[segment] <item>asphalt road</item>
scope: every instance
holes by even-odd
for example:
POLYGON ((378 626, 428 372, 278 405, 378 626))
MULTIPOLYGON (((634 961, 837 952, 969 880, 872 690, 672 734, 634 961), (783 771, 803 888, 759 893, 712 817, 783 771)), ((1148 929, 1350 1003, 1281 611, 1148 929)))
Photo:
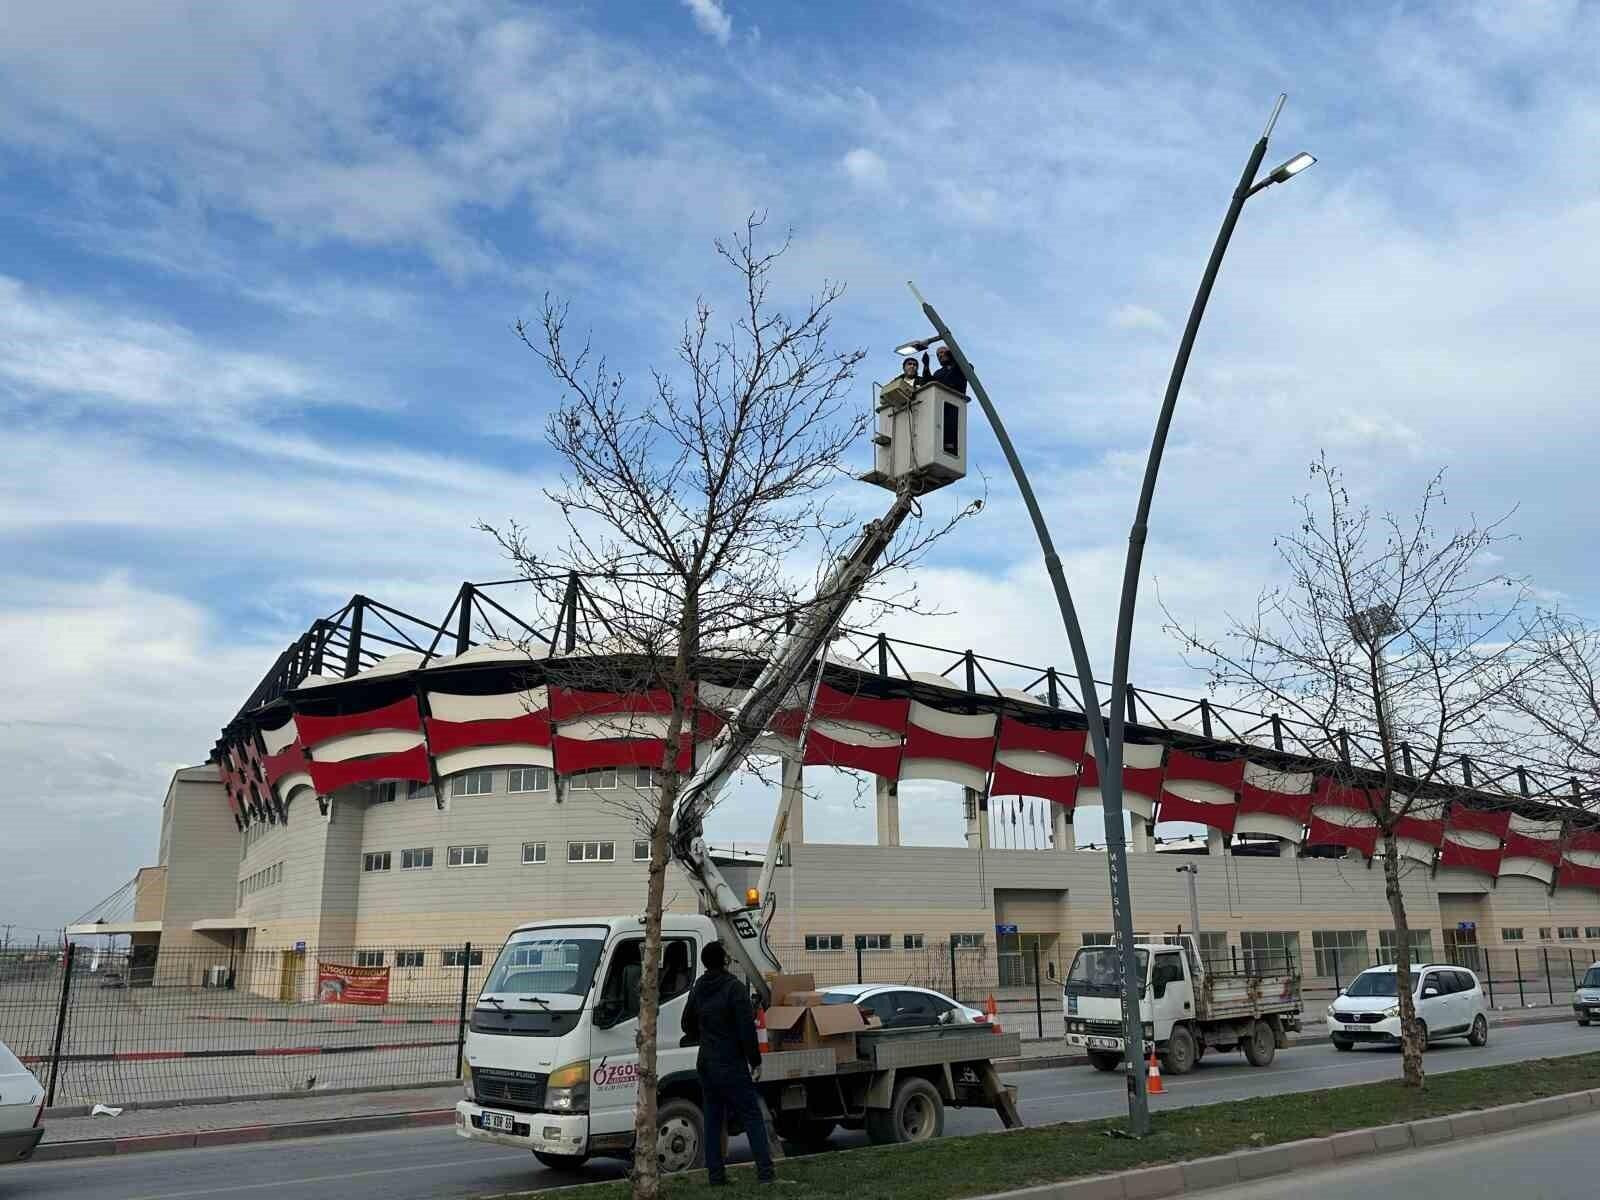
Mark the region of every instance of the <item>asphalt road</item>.
MULTIPOLYGON (((493 1195, 515 1190, 613 1177, 623 1170, 620 1163, 600 1162, 575 1175, 544 1171, 524 1152, 472 1145, 444 1127, 38 1164, 0 1168, 0 1200, 241 1200, 286 1194, 300 1200, 416 1200, 493 1195)), ((1322 1043, 1283 1050, 1270 1069, 1250 1069, 1239 1054, 1210 1056, 1190 1076, 1167 1081, 1168 1095, 1154 1101, 1160 1110, 1259 1095, 1319 1089, 1395 1077, 1400 1069, 1396 1051, 1358 1050, 1341 1055, 1322 1043)), ((1123 1110, 1125 1090, 1121 1078, 1081 1067, 1024 1073, 1007 1078, 1019 1087, 1021 1112, 1029 1125, 1110 1116, 1123 1110)), ((1436 1047, 1428 1053, 1427 1069, 1437 1072, 1594 1050, 1598 1041, 1570 1023, 1495 1029, 1487 1048, 1475 1049, 1458 1042, 1436 1047)), ((977 1133, 999 1129, 997 1117, 987 1111, 965 1110, 948 1113, 948 1133, 977 1133)), ((860 1133, 839 1133, 833 1143, 841 1147, 865 1144, 860 1133)))
POLYGON ((1600 1190, 1600 1163, 1593 1148, 1600 1135, 1600 1117, 1592 1116, 1531 1129, 1520 1130, 1465 1144, 1453 1143, 1435 1150, 1405 1153, 1349 1167, 1332 1168, 1228 1190, 1228 1200, 1369 1200, 1376 1196, 1403 1196, 1410 1200, 1502 1200, 1510 1195, 1526 1200, 1591 1200, 1600 1190))

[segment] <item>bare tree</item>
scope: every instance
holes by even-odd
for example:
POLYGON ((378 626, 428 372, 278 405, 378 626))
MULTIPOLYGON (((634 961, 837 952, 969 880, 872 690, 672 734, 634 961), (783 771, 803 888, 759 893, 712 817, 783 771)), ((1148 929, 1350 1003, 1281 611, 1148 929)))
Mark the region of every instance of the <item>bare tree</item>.
MULTIPOLYGON (((597 684, 609 691, 660 696, 652 716, 666 719, 664 752, 629 810, 650 843, 638 1041, 640 1060, 632 1195, 651 1200, 658 1195, 656 1065, 662 917, 677 797, 692 762, 692 742, 718 714, 699 677, 710 655, 761 656, 790 621, 824 599, 794 575, 794 562, 811 562, 817 577, 856 520, 836 508, 830 491, 867 424, 870 405, 851 405, 847 393, 864 352, 829 347, 830 325, 843 286, 829 282, 791 315, 768 296, 774 265, 788 247, 760 248, 762 218, 754 216, 717 254, 738 280, 737 314, 725 329, 714 323, 712 306, 702 298, 678 339, 675 370, 652 372, 652 386, 636 400, 603 355, 568 338, 566 307, 546 297, 541 319, 517 330, 564 393, 547 424, 547 440, 565 463, 565 482, 545 493, 562 518, 558 530, 536 535, 523 525, 484 526, 536 589, 557 569, 580 577, 587 612, 611 652, 597 684)), ((908 524, 880 564, 875 579, 915 558, 960 516, 938 528, 908 524)), ((874 589, 875 604, 916 605, 914 594, 874 589)))
POLYGON ((1169 628, 1209 672, 1213 689, 1307 725, 1334 764, 1335 780, 1351 788, 1376 825, 1395 940, 1394 951, 1402 1024, 1404 1082, 1421 1087, 1423 1049, 1411 989, 1411 952, 1396 829, 1409 817, 1441 819, 1444 770, 1466 754, 1505 755, 1514 739, 1505 720, 1508 694, 1532 657, 1526 582, 1497 570, 1506 517, 1442 534, 1435 529, 1436 512, 1445 502, 1442 472, 1430 479, 1413 513, 1377 515, 1355 502, 1324 454, 1310 466, 1315 492, 1298 499, 1298 528, 1274 540, 1289 580, 1264 591, 1249 619, 1232 618, 1222 639, 1210 640, 1169 620, 1169 628), (1349 730, 1375 735, 1352 738, 1349 730))
POLYGON ((1508 690, 1512 704, 1532 732, 1529 756, 1548 772, 1561 774, 1572 780, 1578 799, 1600 789, 1600 630, 1576 615, 1555 609, 1539 611, 1533 627, 1537 650, 1532 668, 1515 674, 1508 690))

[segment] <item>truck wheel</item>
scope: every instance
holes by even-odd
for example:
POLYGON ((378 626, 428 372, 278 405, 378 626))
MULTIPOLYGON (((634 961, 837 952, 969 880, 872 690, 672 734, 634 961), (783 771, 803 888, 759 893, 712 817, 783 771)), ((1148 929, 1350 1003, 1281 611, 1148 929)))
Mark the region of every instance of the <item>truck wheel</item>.
POLYGON ((1175 1025, 1170 1033, 1166 1050, 1162 1057, 1164 1070, 1171 1075, 1178 1076, 1186 1075, 1193 1069, 1196 1059, 1195 1039, 1187 1026, 1175 1025))
POLYGON ((781 1140, 792 1145, 800 1152, 813 1152, 823 1149, 838 1125, 834 1120, 823 1118, 808 1118, 796 1115, 782 1115, 776 1118, 776 1128, 781 1140))
POLYGON ((1091 1064, 1096 1070, 1103 1072, 1111 1072, 1117 1070, 1122 1062, 1122 1056, 1116 1052, 1090 1050, 1087 1055, 1091 1064))
POLYGON ((1264 1067, 1272 1064, 1276 1051, 1276 1038, 1273 1030, 1268 1021, 1257 1019, 1247 1035, 1241 1042, 1245 1057, 1252 1067, 1264 1067))
POLYGON ((704 1121, 700 1108, 692 1102, 684 1099, 672 1099, 661 1105, 657 1114, 657 1155, 661 1170, 665 1173, 681 1172, 701 1167, 704 1162, 704 1121))
POLYGON ((588 1160, 588 1155, 565 1155, 548 1153, 540 1151, 533 1151, 534 1157, 546 1168, 559 1171, 570 1171, 580 1169, 588 1160))
POLYGON ((870 1140, 877 1144, 909 1143, 933 1140, 942 1135, 944 1122, 944 1104, 936 1088, 924 1078, 912 1077, 901 1081, 895 1090, 891 1106, 888 1110, 869 1110, 867 1114, 867 1130, 870 1140))

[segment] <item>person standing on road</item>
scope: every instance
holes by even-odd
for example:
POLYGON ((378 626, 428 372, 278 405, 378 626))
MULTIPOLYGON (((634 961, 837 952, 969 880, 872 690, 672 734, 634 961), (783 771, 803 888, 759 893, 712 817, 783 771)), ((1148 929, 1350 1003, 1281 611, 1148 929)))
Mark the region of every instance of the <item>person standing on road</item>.
POLYGON ((704 948, 700 958, 706 970, 690 992, 681 1023, 688 1040, 698 1043, 697 1070, 704 1103, 705 1131, 705 1160, 711 1185, 721 1186, 727 1182, 721 1137, 730 1111, 739 1115, 757 1166, 758 1181, 769 1184, 776 1178, 764 1114, 754 1083, 761 1064, 755 1021, 745 986, 727 970, 728 955, 721 943, 713 941, 704 948))

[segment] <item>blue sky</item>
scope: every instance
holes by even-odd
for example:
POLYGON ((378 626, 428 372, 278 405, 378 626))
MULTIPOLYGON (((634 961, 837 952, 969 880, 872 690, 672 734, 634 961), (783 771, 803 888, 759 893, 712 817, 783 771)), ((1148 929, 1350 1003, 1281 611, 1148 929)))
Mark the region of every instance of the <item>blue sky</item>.
MULTIPOLYGON (((0 821, 24 865, 0 873, 0 919, 44 927, 75 916, 153 856, 159 800, 170 769, 198 758, 284 641, 355 590, 441 614, 456 583, 503 570, 474 520, 539 517, 538 481, 552 468, 537 431, 555 396, 509 328, 553 290, 631 376, 662 363, 697 293, 720 299, 709 243, 759 208, 796 235, 779 287, 797 297, 828 277, 849 282, 836 333, 888 376, 895 342, 921 326, 902 281, 914 277, 958 329, 1029 456, 1098 648, 1102 647, 1148 429, 1196 278, 1235 179, 1278 91, 1291 93, 1271 161, 1308 148, 1320 165, 1247 206, 1191 370, 1156 509, 1135 679, 1196 689, 1160 633, 1154 594, 1204 626, 1250 601, 1273 569, 1270 540, 1321 447, 1374 504, 1404 504, 1443 465, 1458 511, 1518 510, 1512 565, 1582 612, 1596 607, 1592 471, 1600 264, 1599 11, 1594 4, 888 4, 361 2, 234 5, 65 1, 9 9, 0 28, 0 406, 11 468, 0 483, 0 630, 8 647, 0 742, 12 774, 0 821)), ((1065 659, 1024 521, 990 445, 975 443, 992 499, 980 522, 943 546, 922 582, 948 611, 913 632, 1032 661, 1065 659)), ((930 800, 905 823, 943 840, 954 818, 930 800)), ((870 816, 840 805, 842 836, 870 837, 870 816)))

